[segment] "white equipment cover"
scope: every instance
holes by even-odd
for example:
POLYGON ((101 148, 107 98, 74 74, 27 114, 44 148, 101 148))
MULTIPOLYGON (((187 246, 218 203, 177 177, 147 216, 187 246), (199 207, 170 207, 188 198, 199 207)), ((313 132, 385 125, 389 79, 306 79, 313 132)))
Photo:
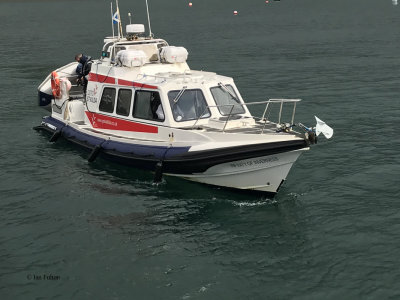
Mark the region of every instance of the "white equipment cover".
POLYGON ((148 59, 146 54, 141 50, 122 50, 117 53, 116 60, 117 63, 127 67, 137 67, 142 66, 146 63, 148 59))
POLYGON ((126 33, 129 34, 141 34, 145 32, 145 28, 143 24, 128 24, 130 25, 126 25, 126 33))
POLYGON ((317 122, 315 130, 316 130, 316 133, 317 137, 321 132, 327 139, 330 139, 333 135, 333 129, 329 126, 323 121, 319 119, 319 118, 315 116, 315 118, 317 122))
POLYGON ((85 111, 84 113, 85 109, 83 102, 78 100, 73 100, 75 101, 68 101, 65 113, 66 117, 65 119, 67 119, 71 122, 80 122, 84 121, 85 111))
POLYGON ((188 56, 188 52, 184 47, 168 46, 167 46, 162 48, 160 55, 162 60, 163 60, 169 63, 182 63, 186 62, 188 56))

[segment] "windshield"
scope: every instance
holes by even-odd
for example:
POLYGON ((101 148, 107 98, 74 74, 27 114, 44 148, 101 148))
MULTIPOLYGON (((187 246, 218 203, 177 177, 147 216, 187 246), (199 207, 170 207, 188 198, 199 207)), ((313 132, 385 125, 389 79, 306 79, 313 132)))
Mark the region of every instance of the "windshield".
POLYGON ((234 104, 239 104, 240 102, 232 86, 230 85, 223 85, 221 82, 220 85, 216 87, 210 89, 214 99, 217 105, 225 105, 217 107, 222 115, 228 115, 232 110, 232 114, 237 114, 246 113, 242 105, 236 105, 234 104), (232 105, 234 105, 233 110, 232 105))
POLYGON ((173 115, 175 121, 179 122, 192 120, 196 120, 200 117, 202 118, 206 118, 210 117, 210 112, 208 108, 203 94, 200 89, 185 89, 180 90, 172 91, 168 92, 168 96, 173 115))

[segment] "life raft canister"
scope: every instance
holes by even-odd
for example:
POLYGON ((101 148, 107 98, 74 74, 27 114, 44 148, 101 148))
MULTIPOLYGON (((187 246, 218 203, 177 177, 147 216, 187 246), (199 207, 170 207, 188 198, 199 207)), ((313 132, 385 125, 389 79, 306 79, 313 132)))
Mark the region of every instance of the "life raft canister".
POLYGON ((58 73, 55 71, 54 70, 51 74, 51 83, 52 93, 55 98, 60 98, 61 96, 61 88, 60 79, 58 73))

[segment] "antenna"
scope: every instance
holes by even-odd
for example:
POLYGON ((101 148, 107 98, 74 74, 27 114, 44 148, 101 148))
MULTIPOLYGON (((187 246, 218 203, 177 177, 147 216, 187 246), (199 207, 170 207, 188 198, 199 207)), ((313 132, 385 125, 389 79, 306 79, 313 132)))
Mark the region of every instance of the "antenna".
POLYGON ((150 21, 149 12, 148 5, 148 1, 146 0, 147 15, 149 28, 149 34, 151 38, 152 36, 152 34, 150 21))
POLYGON ((128 15, 130 24, 131 24, 131 13, 129 11, 128 15))
POLYGON ((114 12, 113 13, 112 1, 111 3, 111 22, 112 28, 113 40, 114 38, 114 22, 113 18, 114 12))

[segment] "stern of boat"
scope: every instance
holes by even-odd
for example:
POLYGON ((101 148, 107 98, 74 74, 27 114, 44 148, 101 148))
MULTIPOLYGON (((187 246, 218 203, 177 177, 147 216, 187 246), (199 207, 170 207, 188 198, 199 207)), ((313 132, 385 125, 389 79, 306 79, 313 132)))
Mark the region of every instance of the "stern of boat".
MULTIPOLYGON (((84 95, 82 86, 76 84, 77 75, 76 72, 77 62, 73 62, 55 70, 60 78, 64 78, 68 80, 72 83, 70 91, 68 96, 74 98, 83 98, 84 95)), ((51 80, 51 72, 39 86, 38 89, 38 105, 46 110, 51 111, 51 102, 54 98, 52 93, 51 80)))

